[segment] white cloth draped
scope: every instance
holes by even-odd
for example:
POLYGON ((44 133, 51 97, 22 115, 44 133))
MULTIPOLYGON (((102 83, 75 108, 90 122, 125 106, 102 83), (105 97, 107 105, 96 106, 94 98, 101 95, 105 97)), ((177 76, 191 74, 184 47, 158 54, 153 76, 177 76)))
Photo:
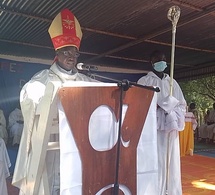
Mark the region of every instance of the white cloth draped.
MULTIPOLYGON (((158 175, 157 171, 158 167, 157 160, 157 146, 156 123, 156 95, 155 95, 151 104, 143 129, 139 142, 137 149, 137 195, 157 195, 158 183, 158 175)), ((69 195, 73 194, 82 195, 82 181, 81 174, 82 172, 80 156, 69 126, 64 112, 60 103, 59 105, 60 144, 61 151, 60 158, 60 174, 61 176, 60 181, 61 181, 60 185, 61 195, 69 195)), ((112 113, 107 107, 103 106, 98 108, 92 118, 89 125, 89 138, 91 141, 92 147, 99 151, 109 150, 116 143, 117 135, 117 124, 114 120, 112 113), (102 121, 102 131, 96 132, 98 125, 99 121, 101 129, 101 119, 102 121)), ((123 119, 126 113, 126 107, 124 104, 123 111, 123 119)))
POLYGON ((179 102, 175 97, 171 96, 165 96, 167 97, 163 98, 161 102, 158 102, 159 107, 158 107, 157 111, 157 115, 158 129, 162 131, 173 131, 171 130, 182 131, 184 128, 184 114, 181 110, 179 106, 179 102))

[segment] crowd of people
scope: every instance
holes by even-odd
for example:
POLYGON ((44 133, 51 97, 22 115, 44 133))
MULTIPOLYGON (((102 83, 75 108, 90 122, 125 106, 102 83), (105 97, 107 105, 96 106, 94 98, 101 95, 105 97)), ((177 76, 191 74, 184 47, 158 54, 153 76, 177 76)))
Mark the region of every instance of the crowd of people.
POLYGON ((207 109, 203 117, 203 121, 204 122, 200 123, 200 115, 196 107, 196 105, 193 101, 189 106, 188 108, 188 112, 192 112, 195 117, 196 121, 197 121, 197 125, 195 129, 194 128, 194 132, 196 136, 196 140, 202 143, 210 144, 214 144, 215 134, 215 103, 213 104, 213 108, 211 109, 207 109))

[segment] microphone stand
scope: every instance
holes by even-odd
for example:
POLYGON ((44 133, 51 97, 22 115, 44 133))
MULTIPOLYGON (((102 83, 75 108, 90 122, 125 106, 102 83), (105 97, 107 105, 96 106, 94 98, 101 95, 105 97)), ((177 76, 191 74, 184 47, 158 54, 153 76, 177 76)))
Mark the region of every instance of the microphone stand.
POLYGON ((90 69, 87 71, 89 71, 86 75, 92 78, 98 77, 101 78, 111 81, 117 82, 120 89, 120 100, 119 98, 120 104, 119 122, 118 131, 117 146, 116 163, 115 178, 114 187, 113 185, 112 195, 119 195, 119 183, 118 179, 119 173, 120 155, 120 147, 121 131, 122 117, 123 99, 123 92, 128 90, 131 86, 135 86, 149 90, 155 91, 156 92, 160 92, 160 89, 157 87, 153 87, 140 85, 134 82, 131 82, 126 79, 123 79, 122 81, 107 77, 106 77, 92 73, 90 69))
POLYGON ((144 85, 137 84, 136 82, 132 82, 126 79, 121 80, 117 80, 112 78, 103 76, 93 73, 92 73, 90 69, 89 68, 87 73, 81 72, 84 74, 85 74, 90 77, 94 79, 96 78, 94 77, 96 77, 108 80, 109 81, 113 81, 119 84, 118 85, 118 86, 123 85, 124 89, 127 89, 125 90, 126 92, 129 88, 129 87, 133 86, 137 86, 138 87, 143 88, 157 92, 161 92, 160 91, 159 87, 148 86, 144 85))

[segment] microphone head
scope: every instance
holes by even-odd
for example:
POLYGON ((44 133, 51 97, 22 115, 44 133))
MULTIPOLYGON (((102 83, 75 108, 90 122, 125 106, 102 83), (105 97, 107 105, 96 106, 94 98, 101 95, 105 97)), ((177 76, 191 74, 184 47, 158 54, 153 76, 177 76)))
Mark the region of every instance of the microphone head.
POLYGON ((83 65, 85 64, 81 63, 79 63, 76 65, 77 69, 82 70, 84 70, 83 65))
POLYGON ((79 70, 81 70, 94 71, 99 69, 97 67, 92 65, 91 67, 91 65, 87 65, 83 63, 78 63, 76 66, 76 68, 79 70))

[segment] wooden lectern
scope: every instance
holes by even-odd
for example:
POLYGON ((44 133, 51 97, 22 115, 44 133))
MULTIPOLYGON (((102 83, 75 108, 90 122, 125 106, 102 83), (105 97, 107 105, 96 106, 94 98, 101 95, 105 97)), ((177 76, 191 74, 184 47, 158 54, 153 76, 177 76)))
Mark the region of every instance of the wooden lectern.
MULTIPOLYGON (((106 105, 112 110, 118 121, 119 119, 119 111, 120 89, 117 87, 80 87, 70 88, 68 87, 59 89, 59 96, 71 129, 81 156, 82 166, 82 194, 95 194, 104 187, 110 184, 114 184, 115 178, 117 149, 116 145, 108 151, 96 151, 90 144, 88 127, 91 115, 95 109, 101 105, 106 105)), ((131 192, 131 194, 137 194, 136 189, 136 161, 137 147, 139 140, 147 114, 154 92, 142 88, 132 87, 123 93, 123 104, 128 104, 128 109, 126 113, 124 121, 122 125, 121 137, 125 142, 130 141, 128 148, 121 143, 120 144, 120 149, 119 184, 127 187, 131 192)), ((104 194, 111 194, 112 189, 108 189, 104 194)), ((102 132, 102 127, 97 130, 102 132)))
MULTIPOLYGON (((126 187, 131 194, 137 194, 137 147, 144 124, 152 99, 154 92, 146 89, 132 86, 127 91, 123 91, 123 104, 128 106, 121 128, 121 140, 129 143, 127 147, 120 141, 119 166, 118 170, 116 169, 117 151, 117 144, 107 151, 96 151, 91 145, 89 138, 89 123, 91 115, 99 106, 104 105, 108 106, 115 116, 118 121, 120 117, 120 97, 121 89, 117 86, 83 86, 79 87, 63 87, 58 90, 58 96, 62 106, 80 155, 82 166, 82 195, 93 194, 111 194, 115 181, 116 171, 118 171, 118 181, 120 186, 124 186, 126 187), (102 191, 106 187, 106 189, 102 191)), ((46 98, 39 104, 47 112, 41 114, 38 121, 38 127, 36 132, 36 136, 32 138, 34 142, 31 143, 36 146, 35 151, 33 154, 31 162, 37 159, 37 163, 31 163, 35 166, 31 168, 28 177, 31 183, 30 187, 29 194, 39 194, 45 193, 46 195, 50 194, 48 187, 48 183, 45 164, 45 158, 48 147, 48 140, 51 133, 50 129, 54 126, 56 127, 57 113, 57 96, 55 96, 56 87, 51 82, 47 87, 45 96, 46 98), (37 144, 39 140, 42 144, 37 144)), ((124 194, 122 188, 120 187, 119 194, 124 194)), ((102 126, 97 130, 102 132, 102 126)))

